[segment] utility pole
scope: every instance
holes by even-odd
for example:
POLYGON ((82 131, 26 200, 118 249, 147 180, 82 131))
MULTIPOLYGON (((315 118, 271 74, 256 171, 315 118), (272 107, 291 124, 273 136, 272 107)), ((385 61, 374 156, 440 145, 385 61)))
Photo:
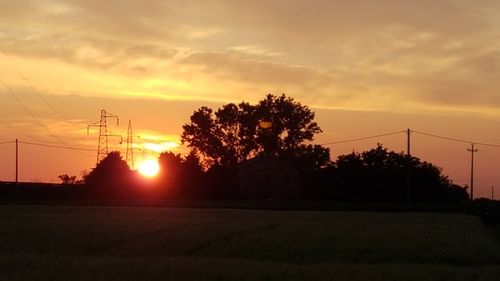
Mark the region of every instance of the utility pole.
POLYGON ((494 197, 494 186, 491 186, 491 200, 495 200, 494 197))
POLYGON ((406 164, 405 178, 406 194, 406 207, 407 211, 410 211, 411 207, 411 164, 412 160, 411 153, 411 130, 408 128, 406 132, 407 136, 407 152, 406 157, 407 155, 406 164))
POLYGON ((18 184, 19 178, 18 179, 19 173, 19 156, 18 158, 19 152, 19 142, 17 138, 16 138, 15 142, 16 150, 16 155, 15 160, 16 164, 15 169, 15 183, 18 184))
POLYGON ((470 152, 471 152, 471 166, 470 185, 470 196, 471 202, 474 198, 474 153, 479 151, 477 150, 479 149, 475 149, 475 143, 471 143, 471 148, 466 150, 470 152))
POLYGON ((407 134, 407 156, 411 156, 411 130, 408 128, 406 132, 407 134))
MULTIPOLYGON (((87 126, 87 135, 89 135, 89 127, 99 127, 99 134, 97 154, 97 160, 96 164, 103 160, 108 154, 108 136, 114 136, 121 137, 120 135, 110 134, 108 133, 107 124, 107 118, 115 118, 117 122, 115 123, 119 126, 119 117, 115 115, 110 114, 103 109, 101 112, 100 121, 95 122, 87 126)), ((122 141, 121 139, 120 143, 121 145, 122 141)))
POLYGON ((129 120, 127 134, 127 144, 126 157, 126 161, 134 170, 134 164, 133 145, 133 136, 132 129, 131 120, 129 120))

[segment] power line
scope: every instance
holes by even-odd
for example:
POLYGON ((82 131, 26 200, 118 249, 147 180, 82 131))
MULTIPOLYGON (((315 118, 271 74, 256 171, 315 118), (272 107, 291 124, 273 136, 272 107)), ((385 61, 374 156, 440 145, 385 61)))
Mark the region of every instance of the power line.
POLYGON ((465 143, 469 144, 474 143, 474 142, 467 140, 455 138, 444 136, 433 134, 423 132, 414 130, 412 130, 412 132, 423 135, 431 137, 438 138, 446 140, 458 142, 465 143))
POLYGON ((4 80, 0 78, 0 81, 10 94, 25 110, 40 126, 44 127, 44 126, 41 122, 31 111, 14 93, 10 88, 4 81, 4 80))
POLYGON ((24 133, 25 132, 23 132, 19 130, 14 127, 11 126, 0 120, 0 124, 26 137, 30 139, 35 139, 34 137, 24 133))
POLYGON ((71 125, 75 128, 79 128, 78 126, 69 121, 69 118, 65 118, 54 106, 49 103, 40 90, 36 87, 35 86, 25 74, 18 66, 6 53, 2 47, 1 45, 0 47, 0 52, 2 52, 3 56, 11 63, 22 78, 34 92, 56 115, 57 117, 61 118, 61 120, 71 125))
POLYGON ((478 145, 492 147, 500 148, 500 145, 498 144, 483 143, 481 142, 475 142, 476 145, 478 145))
POLYGON ((0 81, 7 90, 11 95, 25 110, 36 122, 39 126, 43 127, 49 134, 51 136, 55 139, 59 141, 61 143, 67 146, 70 146, 67 143, 60 138, 54 134, 53 134, 51 130, 39 120, 23 102, 17 97, 9 86, 5 83, 3 79, 0 78, 0 81))
POLYGON ((0 50, 5 58, 13 65, 16 70, 21 76, 26 83, 32 88, 37 96, 49 107, 57 114, 60 115, 57 111, 43 96, 40 92, 31 82, 24 73, 10 57, 8 57, 6 53, 2 47, 0 45, 0 50))
POLYGON ((457 142, 470 144, 475 143, 473 144, 479 145, 493 147, 500 148, 500 144, 495 144, 480 142, 474 142, 476 141, 462 139, 450 137, 434 134, 424 132, 413 130, 411 131, 422 135, 433 137, 457 142))
MULTIPOLYGON (((51 147, 56 148, 70 149, 79 150, 80 153, 87 156, 91 156, 90 155, 82 152, 80 152, 80 150, 84 150, 86 149, 72 148, 74 147, 65 146, 61 146, 46 144, 39 143, 27 142, 20 141, 20 143, 30 144, 34 145, 51 147)), ((21 134, 30 139, 32 139, 36 140, 36 138, 33 138, 33 137, 26 134, 19 130, 4 123, 5 122, 0 121, 0 123, 8 128, 13 130, 21 134)), ((5 141, 7 142, 0 143, 0 145, 8 143, 15 143, 15 141, 5 141)), ((95 152, 95 150, 92 150, 92 152, 95 152)))
MULTIPOLYGON (((452 141, 469 144, 473 143, 477 145, 485 146, 494 147, 500 148, 500 144, 496 144, 481 142, 451 137, 435 134, 424 132, 416 130, 410 130, 411 133, 415 133, 431 137, 452 141)), ((332 142, 322 143, 319 145, 327 145, 345 143, 359 141, 376 138, 393 135, 403 133, 407 133, 409 130, 403 130, 387 133, 375 135, 363 137, 332 142)))
POLYGON ((344 143, 353 142, 370 139, 376 138, 393 135, 404 133, 408 132, 406 131, 408 130, 400 130, 402 131, 397 131, 393 132, 370 136, 344 140, 332 142, 325 143, 319 144, 322 145, 328 145, 344 143))
POLYGON ((0 142, 0 145, 8 144, 16 142, 14 141, 6 141, 4 142, 0 142))
MULTIPOLYGON (((63 149, 79 151, 83 151, 96 152, 96 150, 94 149, 80 148, 76 147, 62 146, 46 144, 30 142, 23 141, 19 141, 19 143, 37 146, 48 147, 52 148, 63 149)), ((12 140, 11 142, 13 142, 12 140)))

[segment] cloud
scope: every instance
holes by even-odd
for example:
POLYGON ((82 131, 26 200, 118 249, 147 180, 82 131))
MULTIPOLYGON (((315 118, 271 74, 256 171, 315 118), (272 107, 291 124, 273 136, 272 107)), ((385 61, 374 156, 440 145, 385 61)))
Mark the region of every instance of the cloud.
POLYGON ((242 81, 246 81, 253 84, 271 83, 280 84, 297 84, 305 86, 310 83, 310 78, 316 77, 315 72, 313 67, 295 65, 295 66, 277 62, 247 58, 238 54, 214 52, 194 52, 180 60, 181 63, 199 66, 207 74, 219 76, 220 79, 232 79, 242 81))
POLYGON ((283 55, 283 53, 272 51, 265 48, 261 46, 255 45, 241 45, 237 46, 233 46, 226 48, 230 51, 234 51, 239 52, 243 54, 246 54, 254 56, 271 57, 278 57, 282 55, 283 55))
POLYGON ((450 107, 456 110, 497 106, 500 100, 496 84, 500 64, 498 50, 500 46, 496 32, 500 26, 498 1, 486 0, 473 2, 462 0, 424 1, 372 0, 361 1, 319 0, 309 2, 296 0, 250 1, 213 0, 207 1, 108 1, 86 0, 64 1, 55 0, 25 1, 0 0, 0 41, 2 49, 9 55, 32 59, 50 71, 54 60, 95 73, 91 77, 104 76, 114 78, 107 83, 100 81, 103 91, 117 95, 159 97, 181 97, 185 99, 240 100, 242 95, 254 100, 269 92, 285 92, 316 106, 328 107, 377 109, 426 108, 430 106, 450 107), (163 79, 165 83, 149 83, 163 79))
POLYGON ((161 143, 144 143, 135 145, 134 147, 151 151, 158 153, 175 150, 176 149, 180 146, 178 143, 172 142, 163 142, 161 143))

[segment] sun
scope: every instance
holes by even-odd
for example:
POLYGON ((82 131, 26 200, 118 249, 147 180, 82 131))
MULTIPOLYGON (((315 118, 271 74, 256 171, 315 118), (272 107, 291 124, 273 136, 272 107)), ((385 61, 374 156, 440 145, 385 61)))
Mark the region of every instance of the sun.
POLYGON ((153 160, 144 160, 140 165, 138 170, 140 174, 146 177, 152 177, 156 176, 159 172, 160 169, 159 164, 157 161, 153 160))

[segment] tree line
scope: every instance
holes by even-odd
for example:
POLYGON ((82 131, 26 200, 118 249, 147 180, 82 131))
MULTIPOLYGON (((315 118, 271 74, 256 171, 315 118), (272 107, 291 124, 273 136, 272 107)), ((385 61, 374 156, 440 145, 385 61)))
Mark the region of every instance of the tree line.
POLYGON ((433 164, 399 152, 390 151, 381 144, 369 150, 342 155, 331 162, 329 148, 311 143, 322 130, 314 120, 315 114, 310 108, 285 95, 277 96, 270 94, 256 104, 244 102, 237 104, 229 103, 216 110, 206 107, 198 108, 191 116, 189 122, 184 125, 181 140, 191 151, 184 156, 170 152, 164 152, 159 156, 160 174, 156 179, 145 180, 129 168, 118 152, 112 152, 95 167, 84 179, 88 192, 100 196, 142 196, 146 193, 161 199, 246 199, 240 190, 241 181, 238 177, 238 172, 244 163, 257 157, 266 156, 272 157, 295 168, 300 174, 300 197, 295 199, 310 200, 398 202, 404 200, 410 200, 416 202, 461 202, 468 199, 467 187, 456 185, 446 176, 442 174, 442 170, 433 164))

